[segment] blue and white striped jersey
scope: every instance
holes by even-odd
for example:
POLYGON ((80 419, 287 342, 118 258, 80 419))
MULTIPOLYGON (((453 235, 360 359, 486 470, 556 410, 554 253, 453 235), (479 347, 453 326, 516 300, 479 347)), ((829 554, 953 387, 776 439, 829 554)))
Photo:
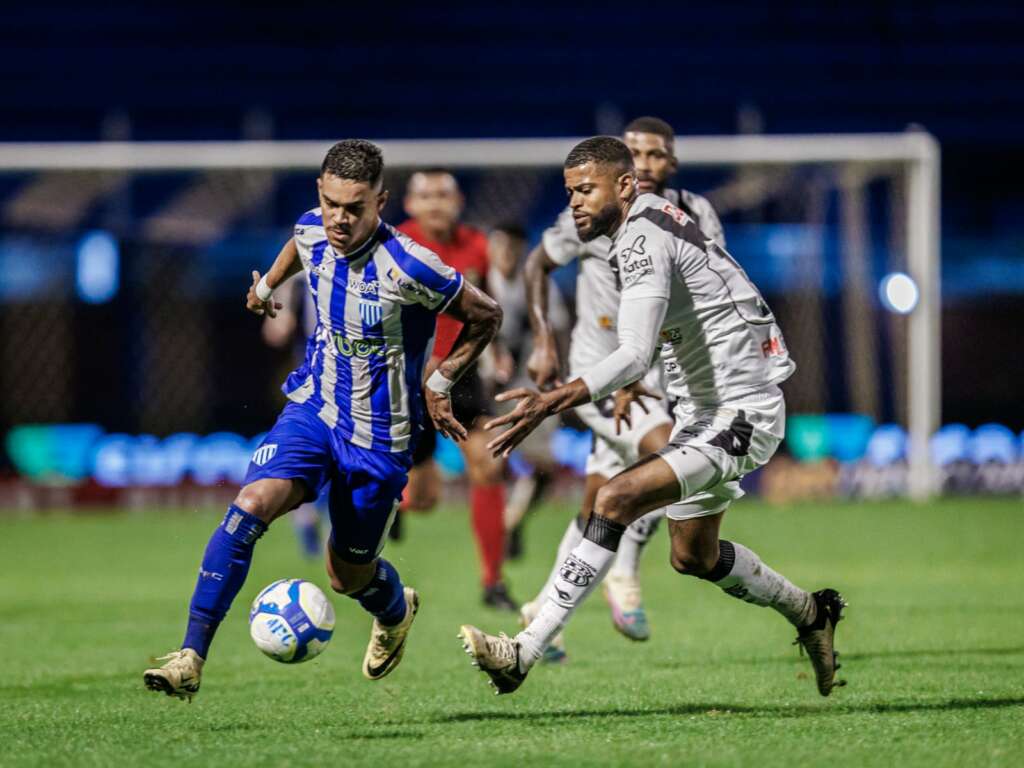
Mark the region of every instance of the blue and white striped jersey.
POLYGON ((303 364, 288 377, 282 388, 290 400, 316 408, 320 418, 339 438, 366 449, 397 452, 409 449, 412 436, 418 432, 426 418, 421 391, 424 366, 432 350, 436 316, 456 297, 464 282, 461 274, 443 263, 439 257, 381 221, 374 235, 353 254, 337 255, 326 239, 320 207, 303 214, 295 226, 294 237, 317 311, 317 325, 308 341, 303 364))

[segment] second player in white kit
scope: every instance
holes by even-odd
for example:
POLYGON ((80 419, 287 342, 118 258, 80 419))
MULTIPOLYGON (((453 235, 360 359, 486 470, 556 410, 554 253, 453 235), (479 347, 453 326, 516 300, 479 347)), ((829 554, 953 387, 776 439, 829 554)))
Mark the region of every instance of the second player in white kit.
POLYGON ((465 624, 460 634, 466 650, 500 693, 514 692, 581 603, 607 573, 628 525, 652 510, 669 505, 672 565, 678 572, 710 581, 728 594, 752 604, 773 608, 792 623, 814 669, 819 694, 827 697, 838 684, 834 634, 844 603, 835 589, 808 592, 789 581, 742 544, 719 538, 719 528, 729 503, 741 495, 739 479, 771 458, 785 434, 785 403, 778 386, 795 370, 776 320, 756 288, 724 249, 706 237, 685 212, 658 195, 639 194, 630 150, 615 138, 597 137, 578 144, 565 161, 565 182, 580 239, 587 241, 608 233, 622 286, 617 349, 569 383, 545 393, 519 388, 500 397, 519 401, 513 413, 490 421, 487 428, 509 427, 489 444, 497 453, 506 454, 546 417, 588 401, 597 401, 645 376, 660 345, 669 393, 678 398, 672 440, 654 456, 646 457, 612 479, 599 491, 582 538, 564 560, 531 624, 514 638, 495 636, 465 624))
MULTIPOLYGON (((576 321, 572 331, 568 368, 571 379, 579 376, 613 352, 618 346, 616 323, 620 299, 621 282, 612 253, 612 240, 605 235, 585 242, 579 237, 571 208, 567 207, 544 233, 541 245, 531 254, 526 271, 536 299, 530 309, 536 353, 529 368, 536 384, 542 387, 555 383, 558 362, 543 355, 554 346, 546 337, 546 296, 542 295, 551 270, 577 260, 576 321)), ((534 617, 566 556, 581 539, 596 493, 606 482, 645 455, 663 447, 669 439, 672 421, 664 391, 664 375, 660 361, 656 361, 642 380, 643 389, 660 397, 661 401, 636 397, 631 403, 624 393, 580 405, 574 410, 593 435, 593 447, 587 460, 585 490, 581 513, 570 521, 560 543, 550 576, 533 601, 524 604, 521 613, 524 626, 534 617), (616 412, 629 414, 627 422, 616 417, 616 412)), ((689 213, 708 238, 725 248, 723 228, 711 204, 703 197, 687 190, 665 189, 676 168, 672 126, 656 117, 640 117, 627 124, 623 136, 637 166, 639 190, 660 194, 689 213)), ((647 640, 650 634, 639 581, 639 559, 666 512, 660 508, 633 522, 625 533, 616 558, 602 585, 615 628, 630 640, 647 640)), ((565 657, 564 640, 558 636, 545 654, 546 661, 559 661, 565 657)))

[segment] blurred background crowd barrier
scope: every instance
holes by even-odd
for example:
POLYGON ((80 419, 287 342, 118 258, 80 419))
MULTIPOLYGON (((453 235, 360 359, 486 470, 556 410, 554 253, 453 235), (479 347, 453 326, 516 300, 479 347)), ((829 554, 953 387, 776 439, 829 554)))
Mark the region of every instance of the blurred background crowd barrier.
MULTIPOLYGON (((392 197, 384 219, 399 223, 403 185, 415 167, 450 166, 467 196, 464 220, 484 229, 510 221, 525 227, 532 246, 564 204, 559 163, 574 140, 536 137, 618 134, 632 117, 655 113, 676 126, 681 169, 673 184, 705 194, 722 216, 730 251, 762 290, 778 316, 799 369, 785 387, 791 419, 785 454, 750 484, 769 498, 1021 492, 1024 356, 1019 351, 1024 305, 1024 197, 1016 169, 1024 167, 1024 71, 1017 4, 984 0, 974 3, 743 6, 742 14, 726 3, 665 10, 657 33, 647 15, 622 13, 613 26, 624 38, 641 40, 625 67, 608 45, 608 15, 582 5, 546 3, 541 26, 536 8, 454 3, 382 12, 366 5, 306 13, 297 7, 203 8, 53 5, 12 9, 0 27, 0 73, 6 105, 0 128, 0 507, 119 499, 135 492, 229 492, 254 441, 283 404, 278 386, 293 363, 292 350, 268 348, 241 302, 252 270, 269 264, 300 213, 315 205, 314 176, 324 149, 343 135, 382 140, 392 197), (387 35, 337 36, 339 29, 388 29, 387 35)), ((586 457, 587 438, 566 426, 553 437, 552 451, 570 479, 586 457)), ((575 273, 570 266, 554 276, 571 308, 575 273)), ((460 463, 442 442, 440 462, 457 478, 460 463)))

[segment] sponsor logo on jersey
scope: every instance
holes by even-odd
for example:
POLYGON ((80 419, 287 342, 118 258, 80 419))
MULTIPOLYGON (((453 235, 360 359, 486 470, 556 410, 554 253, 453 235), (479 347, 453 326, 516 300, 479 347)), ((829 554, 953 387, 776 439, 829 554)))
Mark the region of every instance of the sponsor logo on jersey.
POLYGON ((367 326, 375 326, 381 322, 383 315, 383 305, 378 301, 371 301, 363 299, 359 301, 359 312, 363 322, 367 326))
POLYGON ((677 345, 682 343, 682 333, 680 327, 672 327, 674 328, 663 329, 660 333, 660 337, 663 343, 677 345))
POLYGON ((334 343, 337 350, 340 354, 346 357, 368 358, 372 355, 379 355, 384 353, 386 345, 383 339, 376 338, 370 339, 349 339, 337 331, 334 335, 334 343))
POLYGON ((763 356, 767 358, 784 354, 785 350, 780 337, 773 336, 762 343, 761 348, 763 356))
POLYGON ((350 277, 347 285, 348 289, 361 293, 366 293, 379 294, 379 280, 365 281, 360 278, 350 277))
MULTIPOLYGON (((258 448, 253 455, 252 460, 257 466, 263 466, 275 456, 278 449, 278 444, 264 444, 258 448)), ((229 533, 234 532, 230 528, 232 522, 236 528, 241 519, 240 516, 238 521, 229 521, 229 533)))
POLYGON ((614 319, 607 315, 600 315, 597 319, 599 327, 605 330, 614 330, 614 319))
POLYGON ((386 273, 386 277, 401 290, 404 290, 431 300, 431 294, 422 286, 418 283, 404 277, 391 266, 386 273))
POLYGON ((641 234, 635 238, 633 242, 621 255, 621 260, 624 262, 628 262, 635 256, 642 256, 646 254, 645 247, 644 248, 646 240, 645 235, 641 234))

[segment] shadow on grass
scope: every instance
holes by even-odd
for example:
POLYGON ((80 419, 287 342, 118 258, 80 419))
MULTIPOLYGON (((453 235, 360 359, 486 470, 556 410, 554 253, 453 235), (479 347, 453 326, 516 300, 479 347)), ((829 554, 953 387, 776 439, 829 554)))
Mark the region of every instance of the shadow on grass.
POLYGON ((867 713, 872 714, 888 714, 1024 707, 1024 697, 1005 698, 953 699, 923 702, 883 702, 827 705, 823 702, 819 705, 772 705, 756 706, 721 703, 692 703, 660 708, 607 709, 603 710, 555 710, 532 712, 509 712, 495 711, 454 713, 431 719, 432 723, 451 723, 499 720, 538 722, 583 718, 591 719, 695 715, 720 716, 735 715, 785 718, 830 716, 867 713))
MULTIPOLYGON (((1024 655, 1024 645, 998 648, 926 649, 900 649, 841 653, 841 661, 846 662, 880 659, 923 658, 969 656, 1003 656, 1024 655)), ((792 663, 802 661, 802 657, 797 652, 783 656, 716 659, 714 664, 745 666, 757 666, 792 663)), ((647 664, 648 668, 661 669, 676 669, 690 667, 704 667, 708 663, 704 660, 690 660, 654 661, 647 664)))
POLYGON ((945 657, 971 655, 991 656, 1018 655, 1024 654, 1024 646, 1014 646, 1016 647, 959 649, 913 649, 878 651, 868 651, 857 653, 842 654, 843 661, 867 660, 879 658, 906 658, 945 657))

